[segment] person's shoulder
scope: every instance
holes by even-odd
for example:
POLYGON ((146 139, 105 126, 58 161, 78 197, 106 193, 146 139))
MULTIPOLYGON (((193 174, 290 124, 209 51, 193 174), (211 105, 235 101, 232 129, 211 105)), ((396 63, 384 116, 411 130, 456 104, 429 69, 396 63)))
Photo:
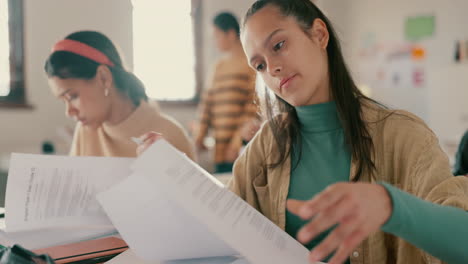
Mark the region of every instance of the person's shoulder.
POLYGON ((168 136, 172 136, 178 134, 178 135, 183 134, 185 136, 186 132, 183 126, 176 119, 169 115, 165 113, 159 112, 158 119, 158 127, 161 131, 165 131, 166 133, 170 133, 170 135, 165 135, 168 136))
POLYGON ((263 122, 260 128, 256 134, 252 141, 257 141, 258 143, 256 144, 261 144, 265 146, 272 146, 274 142, 274 131, 284 126, 283 122, 285 121, 287 117, 287 113, 282 113, 276 115, 270 119, 263 122))
POLYGON ((377 103, 367 103, 363 105, 363 114, 368 125, 371 129, 377 131, 382 135, 393 140, 421 142, 437 139, 434 133, 429 127, 420 117, 408 111, 400 109, 391 109, 377 103))

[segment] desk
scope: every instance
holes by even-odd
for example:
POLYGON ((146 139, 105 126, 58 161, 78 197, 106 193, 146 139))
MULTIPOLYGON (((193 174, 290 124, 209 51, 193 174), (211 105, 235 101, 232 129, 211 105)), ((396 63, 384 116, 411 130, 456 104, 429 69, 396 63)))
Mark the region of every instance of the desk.
MULTIPOLYGON (((33 250, 41 248, 50 247, 65 244, 94 239, 115 235, 117 234, 114 228, 98 230, 94 229, 66 228, 56 228, 52 229, 45 229, 10 233, 6 233, 0 229, 0 244, 7 246, 11 246, 14 244, 18 244, 29 250, 33 250)), ((2 224, 3 218, 0 218, 0 227, 2 224)), ((3 225, 4 227, 4 220, 3 225)))
POLYGON ((110 259, 111 259, 122 252, 128 249, 127 244, 122 239, 115 237, 108 237, 104 238, 85 241, 52 247, 42 249, 34 250, 35 254, 48 254, 57 264, 64 263, 72 263, 86 260, 89 263, 101 263, 110 259))

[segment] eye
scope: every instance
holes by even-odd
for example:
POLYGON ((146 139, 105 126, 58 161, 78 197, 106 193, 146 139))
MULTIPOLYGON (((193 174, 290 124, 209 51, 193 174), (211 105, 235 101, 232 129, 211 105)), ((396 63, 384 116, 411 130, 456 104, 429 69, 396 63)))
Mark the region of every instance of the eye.
POLYGON ((64 97, 66 101, 70 101, 69 102, 74 100, 78 98, 79 97, 78 94, 72 93, 74 94, 68 94, 65 96, 64 97))
POLYGON ((282 41, 274 45, 273 49, 275 52, 281 49, 283 46, 285 42, 286 41, 282 41))
POLYGON ((265 64, 263 63, 258 64, 255 68, 256 70, 260 72, 261 71, 265 68, 265 64))

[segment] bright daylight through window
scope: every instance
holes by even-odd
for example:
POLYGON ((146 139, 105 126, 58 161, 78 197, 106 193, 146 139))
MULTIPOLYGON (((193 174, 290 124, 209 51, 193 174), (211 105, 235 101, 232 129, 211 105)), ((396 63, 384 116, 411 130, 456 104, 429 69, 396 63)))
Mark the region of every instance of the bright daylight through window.
POLYGON ((8 1, 0 1, 0 96, 7 96, 10 91, 10 69, 9 56, 10 52, 9 45, 9 37, 8 30, 9 32, 8 17, 8 1))
POLYGON ((161 1, 133 0, 133 24, 134 72, 144 83, 146 87, 148 96, 154 99, 163 100, 191 100, 195 95, 195 61, 192 20, 190 13, 191 11, 191 1, 186 0, 182 1, 165 1, 162 6, 161 1))

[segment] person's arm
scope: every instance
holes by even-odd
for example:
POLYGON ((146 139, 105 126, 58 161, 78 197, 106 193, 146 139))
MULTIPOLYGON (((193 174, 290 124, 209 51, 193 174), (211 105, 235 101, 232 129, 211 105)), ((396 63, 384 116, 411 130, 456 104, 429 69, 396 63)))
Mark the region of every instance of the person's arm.
POLYGON ((197 160, 193 145, 188 136, 185 130, 177 121, 172 118, 165 116, 162 122, 166 122, 164 123, 165 129, 163 133, 163 137, 165 137, 169 143, 175 147, 183 153, 184 153, 191 159, 196 162, 197 160))
POLYGON ((415 246, 425 251, 433 256, 449 263, 465 263, 468 259, 468 212, 455 207, 439 205, 422 200, 387 183, 382 183, 388 192, 391 198, 393 206, 392 216, 382 228, 384 232, 390 233, 401 238, 415 246))
POLYGON ((249 75, 249 81, 245 88, 246 88, 247 94, 245 98, 245 103, 242 112, 242 114, 239 118, 239 126, 235 132, 230 142, 229 149, 228 151, 232 152, 228 159, 235 160, 242 146, 243 140, 243 131, 247 128, 243 126, 256 127, 252 123, 259 120, 259 102, 255 88, 255 80, 256 76, 253 70, 249 75))
POLYGON ((80 156, 82 151, 81 146, 82 142, 81 137, 82 131, 82 127, 80 123, 77 123, 75 127, 74 134, 69 154, 71 156, 80 156))
MULTIPOLYGON (((391 218, 400 215, 397 211, 393 214, 392 198, 386 188, 382 184, 366 183, 362 182, 352 183, 345 182, 333 184, 308 201, 288 200, 288 210, 305 220, 310 220, 299 232, 297 236, 300 242, 307 243, 322 232, 336 225, 337 227, 318 245, 311 252, 311 260, 318 261, 335 252, 330 262, 335 263, 345 261, 354 249, 367 237, 383 227, 391 218)), ((400 186, 405 191, 427 202, 419 209, 429 211, 428 215, 437 214, 438 220, 443 219, 445 210, 454 210, 458 213, 450 213, 450 224, 456 225, 460 228, 465 228, 460 224, 463 219, 466 227, 465 213, 468 209, 468 177, 452 177, 447 157, 438 144, 438 140, 429 128, 421 122, 415 122, 410 118, 402 118, 403 123, 391 126, 387 129, 388 135, 395 135, 384 139, 396 149, 391 158, 392 171, 382 173, 392 173, 396 175, 386 176, 400 186), (405 132, 397 135, 390 129, 398 129, 405 132), (427 209, 429 206, 442 207, 442 211, 434 209, 427 209), (458 207, 457 209, 448 206, 458 207)), ((419 250, 413 250, 424 263, 441 263, 434 256, 438 257, 444 260, 457 260, 450 263, 463 263, 467 258, 467 252, 460 252, 460 245, 451 248, 441 245, 449 242, 432 234, 432 229, 440 228, 445 222, 432 223, 423 231, 416 224, 424 224, 425 219, 415 220, 413 215, 407 214, 400 218, 399 225, 408 225, 412 233, 426 232, 424 239, 431 238, 434 244, 419 244, 414 247, 419 250), (436 250, 440 246, 441 250, 436 250)), ((400 203, 410 207, 406 210, 413 210, 414 205, 406 204, 402 202, 395 201, 395 210, 401 209, 400 203)), ((464 241, 463 245, 465 250, 468 243, 468 236, 460 236, 464 241)), ((398 254, 394 257, 402 257, 398 261, 405 262, 405 255, 398 254)), ((405 230, 398 234, 404 235, 405 230)))
POLYGON ((466 211, 468 211, 468 179, 464 177, 453 177, 447 156, 440 146, 437 138, 428 128, 426 133, 419 133, 419 138, 410 138, 414 141, 420 141, 420 147, 416 148, 407 143, 402 150, 400 161, 405 164, 408 169, 403 191, 393 188, 387 188, 395 204, 391 219, 385 226, 385 230, 394 232, 404 239, 422 249, 421 255, 428 263, 432 263, 435 257, 453 263, 464 263, 468 258, 468 235, 466 226, 468 218, 466 211), (397 229, 391 220, 396 219, 399 224, 397 229), (406 155, 403 153, 412 153, 406 155))
POLYGON ((200 104, 199 115, 199 120, 197 126, 197 131, 195 137, 195 143, 197 147, 203 149, 204 147, 203 141, 206 136, 208 132, 208 130, 211 124, 211 112, 210 95, 208 91, 205 91, 203 95, 202 100, 200 104))
POLYGON ((214 87, 215 83, 216 76, 222 66, 222 62, 218 61, 213 67, 209 76, 208 86, 203 90, 201 101, 199 105, 198 112, 198 120, 194 135, 195 140, 195 144, 198 149, 207 149, 203 142, 211 126, 212 114, 211 107, 212 109, 212 96, 210 90, 214 87))

